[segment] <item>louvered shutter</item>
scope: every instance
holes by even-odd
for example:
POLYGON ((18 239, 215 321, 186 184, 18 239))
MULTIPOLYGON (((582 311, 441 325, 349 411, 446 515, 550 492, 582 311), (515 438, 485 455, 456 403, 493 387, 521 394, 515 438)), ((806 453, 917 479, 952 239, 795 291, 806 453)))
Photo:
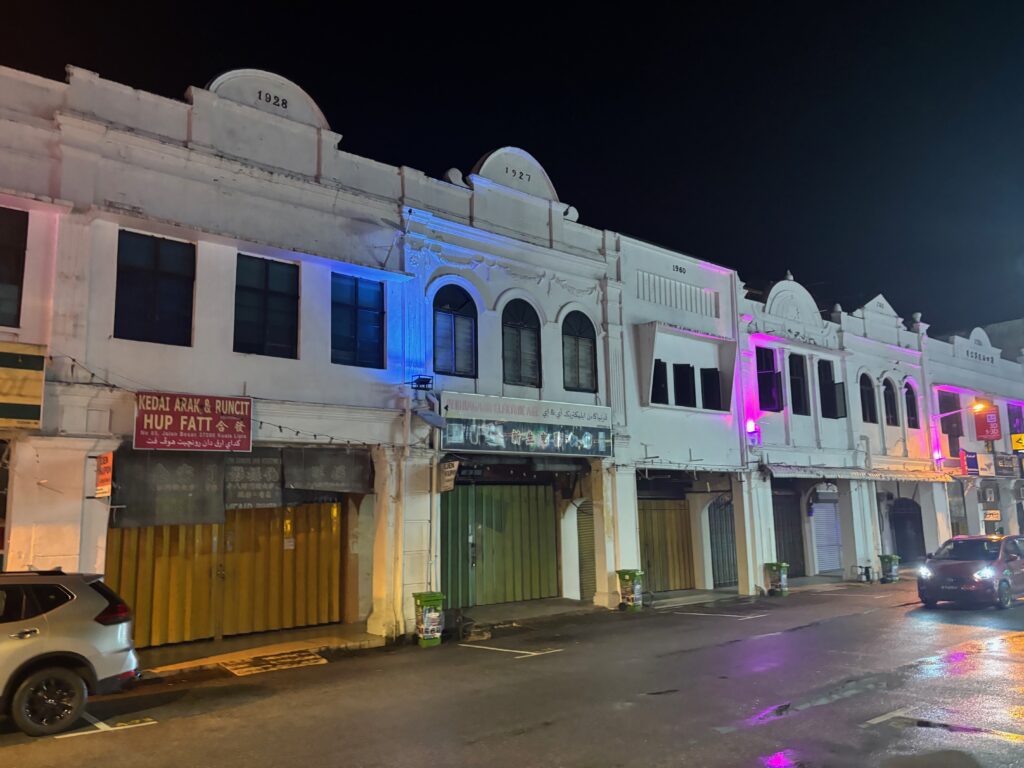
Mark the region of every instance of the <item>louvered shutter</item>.
POLYGON ((476 372, 475 335, 475 318, 466 316, 454 316, 454 338, 455 372, 462 375, 475 376, 476 372))
POLYGON ((453 358, 453 330, 452 326, 453 316, 446 312, 434 312, 434 368, 436 372, 445 373, 459 372, 455 366, 456 362, 453 358))

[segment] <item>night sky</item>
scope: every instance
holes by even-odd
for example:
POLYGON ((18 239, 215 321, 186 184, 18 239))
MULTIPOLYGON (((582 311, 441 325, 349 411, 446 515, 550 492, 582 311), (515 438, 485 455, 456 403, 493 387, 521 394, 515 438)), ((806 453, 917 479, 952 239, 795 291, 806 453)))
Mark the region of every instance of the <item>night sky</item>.
POLYGON ((850 311, 882 291, 905 319, 920 310, 936 332, 1024 316, 1024 3, 767 3, 645 6, 644 16, 597 15, 594 5, 505 6, 478 4, 458 13, 443 4, 422 4, 417 12, 381 2, 378 15, 356 15, 341 4, 330 14, 292 2, 263 13, 255 3, 222 14, 177 4, 127 5, 120 13, 103 4, 39 4, 41 10, 7 10, 0 63, 61 80, 68 62, 141 89, 180 99, 188 85, 204 85, 221 71, 248 66, 272 70, 297 82, 316 99, 347 151, 440 177, 451 166, 467 172, 486 151, 511 143, 532 152, 547 170, 562 200, 578 207, 581 223, 622 232, 737 269, 748 282, 780 279, 788 269, 815 294, 822 309, 839 302, 850 311))

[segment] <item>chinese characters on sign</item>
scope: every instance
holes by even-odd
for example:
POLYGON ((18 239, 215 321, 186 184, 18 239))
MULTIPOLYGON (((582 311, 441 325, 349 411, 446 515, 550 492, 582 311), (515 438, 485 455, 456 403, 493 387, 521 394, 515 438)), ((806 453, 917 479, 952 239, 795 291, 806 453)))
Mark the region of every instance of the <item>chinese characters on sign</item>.
POLYGON ((250 452, 252 438, 252 399, 245 397, 225 397, 147 392, 137 393, 134 448, 146 450, 178 450, 250 452))
POLYGON ((448 424, 442 434, 443 448, 450 450, 502 453, 552 454, 587 456, 612 456, 611 411, 606 407, 444 392, 442 396, 442 414, 448 424))
POLYGON ((257 449, 248 455, 230 455, 225 457, 224 482, 225 509, 235 509, 270 508, 282 505, 282 463, 280 451, 273 449, 257 449))

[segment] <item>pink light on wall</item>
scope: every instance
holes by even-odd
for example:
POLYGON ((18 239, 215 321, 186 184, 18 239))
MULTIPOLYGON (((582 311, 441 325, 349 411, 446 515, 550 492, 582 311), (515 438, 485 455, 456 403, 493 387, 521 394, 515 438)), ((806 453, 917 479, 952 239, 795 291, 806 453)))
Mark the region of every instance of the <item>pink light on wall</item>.
POLYGON ((713 273, 727 275, 732 274, 733 270, 723 267, 704 262, 700 262, 698 265, 700 268, 713 273))
POLYGON ((757 426, 756 422, 753 418, 749 418, 746 420, 745 429, 748 434, 754 434, 757 430, 757 426))

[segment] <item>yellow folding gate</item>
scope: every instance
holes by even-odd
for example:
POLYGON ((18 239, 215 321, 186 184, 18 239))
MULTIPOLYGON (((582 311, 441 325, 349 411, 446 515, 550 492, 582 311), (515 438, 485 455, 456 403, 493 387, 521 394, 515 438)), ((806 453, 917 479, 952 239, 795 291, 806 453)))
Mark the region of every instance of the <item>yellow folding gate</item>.
POLYGON ((132 606, 134 614, 134 638, 137 648, 202 639, 342 621, 343 525, 340 503, 269 509, 227 510, 225 524, 176 525, 114 529, 108 531, 105 581, 132 606))
POLYGON ((691 531, 688 503, 684 500, 645 500, 638 501, 641 554, 645 589, 653 592, 692 589, 695 585, 691 531))

